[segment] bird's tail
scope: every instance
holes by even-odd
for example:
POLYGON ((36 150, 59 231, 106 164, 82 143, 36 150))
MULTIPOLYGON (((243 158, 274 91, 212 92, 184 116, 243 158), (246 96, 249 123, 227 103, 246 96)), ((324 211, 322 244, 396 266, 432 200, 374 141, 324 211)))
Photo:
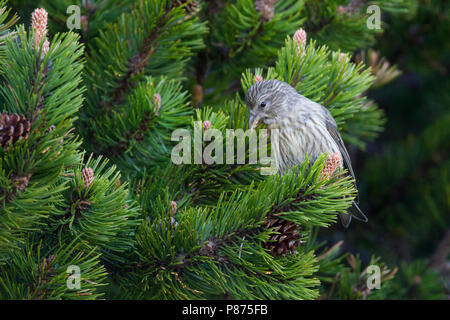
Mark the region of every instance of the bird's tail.
POLYGON ((342 225, 346 228, 349 226, 353 216, 357 221, 358 220, 363 222, 367 222, 368 220, 367 216, 364 214, 355 201, 353 201, 353 204, 348 213, 342 213, 340 214, 340 218, 342 225))

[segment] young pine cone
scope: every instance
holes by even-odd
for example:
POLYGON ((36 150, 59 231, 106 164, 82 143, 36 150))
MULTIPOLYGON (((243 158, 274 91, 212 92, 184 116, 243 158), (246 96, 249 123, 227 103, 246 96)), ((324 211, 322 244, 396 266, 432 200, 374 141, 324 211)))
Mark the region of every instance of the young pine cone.
POLYGON ((27 139, 29 135, 31 125, 29 121, 22 115, 14 113, 9 115, 7 112, 3 112, 0 117, 0 144, 6 152, 8 150, 10 145, 12 145, 21 139, 27 139))

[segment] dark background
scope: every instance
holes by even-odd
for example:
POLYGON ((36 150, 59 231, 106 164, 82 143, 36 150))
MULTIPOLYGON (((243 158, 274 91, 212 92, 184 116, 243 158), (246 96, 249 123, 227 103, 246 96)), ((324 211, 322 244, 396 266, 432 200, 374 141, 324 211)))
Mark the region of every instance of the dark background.
MULTIPOLYGON (((348 231, 338 227, 331 231, 325 230, 322 236, 333 241, 344 240, 345 250, 361 254, 362 259, 367 262, 372 254, 378 255, 390 265, 404 266, 403 270, 417 263, 424 267, 414 270, 417 282, 426 269, 439 265, 447 296, 450 288, 448 255, 450 247, 450 185, 449 181, 450 165, 449 157, 450 143, 450 81, 449 77, 450 55, 450 19, 449 1, 419 1, 418 6, 411 15, 392 20, 387 17, 387 28, 379 38, 375 48, 402 71, 402 75, 382 88, 370 91, 368 95, 384 110, 387 120, 384 132, 363 151, 352 149, 352 156, 359 185, 361 206, 370 219, 368 224, 354 222, 348 231), (442 248, 446 248, 447 261, 434 262, 442 248)), ((427 294, 410 293, 409 298, 427 299, 427 294)))

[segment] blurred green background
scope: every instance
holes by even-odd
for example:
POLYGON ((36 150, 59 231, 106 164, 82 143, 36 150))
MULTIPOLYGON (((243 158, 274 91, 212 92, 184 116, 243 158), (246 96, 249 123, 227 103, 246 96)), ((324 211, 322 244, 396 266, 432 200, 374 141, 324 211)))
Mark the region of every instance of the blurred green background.
POLYGON ((363 260, 367 261, 372 254, 380 255, 389 265, 403 266, 398 277, 409 283, 404 283, 405 290, 410 290, 401 298, 433 298, 432 288, 426 288, 426 269, 439 269, 447 297, 450 291, 449 253, 450 249, 450 185, 449 180, 450 162, 449 158, 450 142, 450 80, 449 76, 450 58, 450 1, 419 1, 408 16, 397 19, 387 20, 387 27, 374 48, 392 64, 396 64, 402 72, 401 76, 385 86, 369 92, 369 96, 384 110, 387 120, 384 133, 373 142, 369 143, 365 151, 353 150, 352 156, 359 185, 361 206, 369 217, 369 224, 354 223, 349 230, 325 230, 327 239, 344 240, 345 249, 355 253, 360 253, 363 260), (442 252, 447 259, 441 259, 442 252))

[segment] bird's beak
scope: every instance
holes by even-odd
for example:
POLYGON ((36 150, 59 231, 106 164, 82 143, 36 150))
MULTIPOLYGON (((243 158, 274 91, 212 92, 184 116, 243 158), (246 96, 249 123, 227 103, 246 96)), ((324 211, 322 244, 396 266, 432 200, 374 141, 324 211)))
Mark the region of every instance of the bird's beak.
POLYGON ((261 121, 261 117, 257 115, 256 116, 251 114, 250 113, 249 119, 249 123, 248 125, 251 130, 255 129, 259 125, 261 121))

